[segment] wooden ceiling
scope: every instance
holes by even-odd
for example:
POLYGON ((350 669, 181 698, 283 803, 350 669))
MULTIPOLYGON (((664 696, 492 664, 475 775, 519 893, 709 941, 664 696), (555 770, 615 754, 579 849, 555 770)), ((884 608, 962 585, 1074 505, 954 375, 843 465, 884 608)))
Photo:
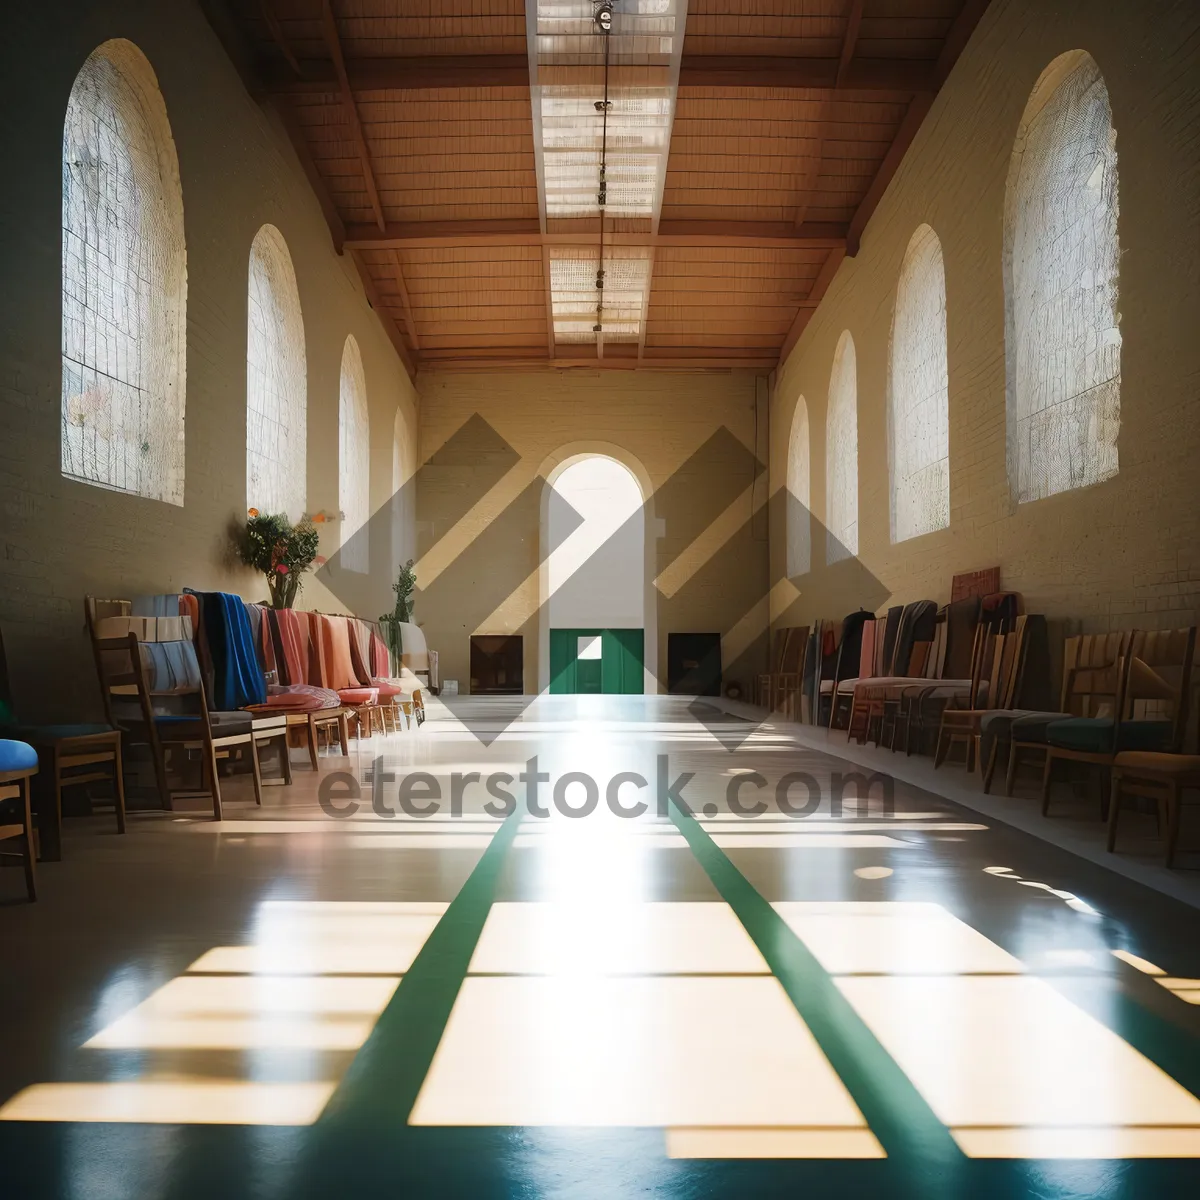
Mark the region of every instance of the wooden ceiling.
POLYGON ((549 283, 552 247, 598 244, 598 219, 540 221, 524 0, 205 0, 209 17, 254 96, 277 107, 322 206, 336 248, 353 256, 371 299, 408 369, 526 366, 773 368, 793 347, 845 255, 856 255, 863 229, 945 78, 987 5, 987 0, 689 0, 659 232, 607 234, 607 245, 650 247, 654 262, 640 341, 604 347, 554 342, 549 283))

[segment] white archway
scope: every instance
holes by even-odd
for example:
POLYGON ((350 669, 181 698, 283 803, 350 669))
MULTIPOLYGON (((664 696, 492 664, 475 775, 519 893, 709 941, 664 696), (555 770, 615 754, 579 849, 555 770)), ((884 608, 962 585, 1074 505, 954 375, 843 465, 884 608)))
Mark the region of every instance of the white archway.
MULTIPOLYGON (((643 629, 644 693, 658 693, 657 594, 654 587, 657 560, 655 538, 657 531, 653 513, 653 489, 648 473, 638 460, 616 445, 602 442, 581 442, 562 447, 544 462, 539 473, 546 481, 541 502, 537 676, 538 692, 547 693, 550 684, 549 639, 552 606, 556 614, 570 611, 571 599, 586 589, 586 580, 592 566, 604 570, 609 548, 627 553, 640 541, 641 572, 634 571, 634 587, 612 598, 624 611, 609 609, 607 618, 567 627, 638 628, 643 629), (612 473, 613 481, 623 478, 633 485, 624 495, 623 517, 616 521, 585 498, 589 488, 583 487, 573 500, 567 500, 585 519, 586 526, 559 543, 559 555, 548 552, 558 537, 557 523, 565 509, 558 510, 556 484, 574 468, 591 460, 602 460, 620 469, 620 474, 612 473), (576 586, 561 587, 560 567, 565 571, 582 548, 586 564, 576 586), (565 592, 566 608, 552 601, 557 592, 565 592), (588 552, 586 548, 598 539, 609 546, 588 552), (641 591, 640 622, 637 618, 636 591, 641 591), (624 531, 611 538, 619 525, 624 531)), ((598 599, 589 614, 597 619, 605 615, 602 600, 598 599)), ((582 606, 573 610, 584 617, 589 613, 582 606)), ((588 484, 587 475, 576 476, 581 483, 588 484)))

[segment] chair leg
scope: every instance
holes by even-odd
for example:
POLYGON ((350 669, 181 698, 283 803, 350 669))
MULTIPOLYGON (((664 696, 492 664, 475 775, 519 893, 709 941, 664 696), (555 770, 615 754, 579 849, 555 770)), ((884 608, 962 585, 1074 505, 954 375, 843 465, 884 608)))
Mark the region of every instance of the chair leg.
POLYGON ((314 771, 318 770, 319 765, 318 752, 318 733, 315 718, 310 714, 307 721, 307 745, 311 766, 314 771))
POLYGON ((950 744, 954 739, 954 735, 943 725, 939 730, 937 742, 935 749, 934 760, 935 769, 940 768, 945 759, 950 744))
POLYGON ((1121 776, 1119 771, 1114 768, 1111 777, 1111 790, 1107 826, 1107 852, 1112 853, 1115 849, 1121 797, 1121 776))
POLYGON ((114 751, 114 781, 117 830, 119 834, 124 834, 126 830, 126 803, 122 755, 123 751, 122 740, 118 734, 114 751))
POLYGON ((24 835, 23 840, 23 861, 28 899, 32 902, 37 900, 36 871, 36 859, 30 791, 30 780, 27 776, 20 784, 23 806, 24 835))
POLYGON ((1012 797, 1019 756, 1019 744, 1015 739, 1010 741, 1009 754, 1006 775, 1005 795, 1012 797))
POLYGON ((261 766, 259 758, 259 743, 252 733, 249 747, 252 769, 254 790, 256 805, 262 806, 262 781, 261 766))
POLYGON ((281 773, 285 786, 290 786, 292 782, 292 770, 290 756, 289 738, 286 729, 278 739, 278 744, 280 752, 280 763, 281 773))
POLYGON ((1167 802, 1168 808, 1168 823, 1166 847, 1166 866, 1171 869, 1175 857, 1181 819, 1181 789, 1177 783, 1172 783, 1169 787, 1167 802))
POLYGON ((206 742, 203 749, 202 776, 207 773, 213 805, 213 814, 214 820, 219 821, 223 820, 223 812, 220 791, 217 761, 215 749, 211 742, 206 742))
POLYGON ((348 739, 348 719, 344 710, 338 715, 338 733, 342 754, 347 757, 349 756, 348 739))
POLYGON ((979 734, 971 732, 967 736, 967 742, 966 751, 967 761, 966 766, 967 772, 971 774, 975 773, 980 759, 979 746, 979 734))
POLYGON ((1042 815, 1047 817, 1050 803, 1050 791, 1055 757, 1052 751, 1048 746, 1046 754, 1041 794, 1042 808, 1042 815))
POLYGON ((984 771, 983 780, 983 794, 989 794, 991 785, 998 760, 999 738, 993 738, 984 771))

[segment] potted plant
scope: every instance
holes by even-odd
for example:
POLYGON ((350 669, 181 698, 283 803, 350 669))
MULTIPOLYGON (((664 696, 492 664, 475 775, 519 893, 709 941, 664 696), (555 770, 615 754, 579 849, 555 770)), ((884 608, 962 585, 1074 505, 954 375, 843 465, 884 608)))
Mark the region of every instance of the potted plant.
POLYGON ((317 558, 319 535, 311 520, 306 518, 293 525, 285 514, 262 514, 256 509, 250 508, 244 530, 238 532, 238 553, 242 562, 265 575, 269 589, 271 606, 275 608, 291 608, 302 585, 302 576, 317 558))
POLYGON ((400 568, 396 582, 391 586, 396 598, 393 611, 380 617, 379 622, 390 650, 399 664, 402 651, 400 624, 411 622, 414 602, 413 597, 416 581, 413 559, 410 560, 400 568))

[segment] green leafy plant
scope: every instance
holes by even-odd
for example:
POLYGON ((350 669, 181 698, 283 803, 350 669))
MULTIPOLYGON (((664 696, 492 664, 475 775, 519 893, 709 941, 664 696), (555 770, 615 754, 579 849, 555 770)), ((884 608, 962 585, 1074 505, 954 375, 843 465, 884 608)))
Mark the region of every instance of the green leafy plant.
POLYGON ((412 558, 400 568, 396 582, 391 586, 396 597, 393 612, 382 615, 379 619, 380 625, 391 650, 398 663, 402 650, 400 625, 411 621, 414 603, 413 596, 416 583, 416 573, 414 569, 414 563, 412 558))
POLYGON ((238 531, 237 548, 239 560, 266 576, 272 608, 291 608, 302 586, 302 577, 318 556, 319 535, 311 520, 305 519, 293 525, 285 514, 261 514, 255 509, 250 509, 244 529, 238 531))

